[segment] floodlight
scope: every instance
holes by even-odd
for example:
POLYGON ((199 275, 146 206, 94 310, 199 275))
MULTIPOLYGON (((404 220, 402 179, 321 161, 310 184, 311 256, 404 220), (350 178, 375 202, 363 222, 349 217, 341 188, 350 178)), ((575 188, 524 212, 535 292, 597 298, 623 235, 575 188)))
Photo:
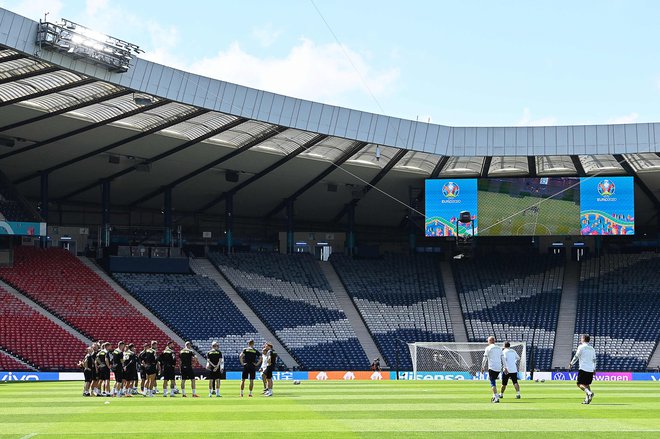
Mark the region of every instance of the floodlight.
POLYGON ((94 64, 103 65, 111 71, 121 73, 128 71, 134 54, 144 53, 138 46, 92 30, 63 18, 59 23, 40 21, 37 32, 37 43, 40 48, 64 53, 76 58, 84 59, 94 64))

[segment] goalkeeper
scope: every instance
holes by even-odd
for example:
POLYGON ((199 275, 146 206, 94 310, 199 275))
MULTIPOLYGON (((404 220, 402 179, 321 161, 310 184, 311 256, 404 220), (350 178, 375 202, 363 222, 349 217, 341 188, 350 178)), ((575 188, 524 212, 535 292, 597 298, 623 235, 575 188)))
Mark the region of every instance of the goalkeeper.
POLYGON ((488 368, 488 373, 493 395, 491 402, 496 403, 500 403, 497 391, 497 385, 496 381, 502 370, 503 360, 503 353, 501 348, 495 344, 496 339, 493 335, 488 338, 488 345, 484 352, 481 371, 483 373, 487 365, 488 368))

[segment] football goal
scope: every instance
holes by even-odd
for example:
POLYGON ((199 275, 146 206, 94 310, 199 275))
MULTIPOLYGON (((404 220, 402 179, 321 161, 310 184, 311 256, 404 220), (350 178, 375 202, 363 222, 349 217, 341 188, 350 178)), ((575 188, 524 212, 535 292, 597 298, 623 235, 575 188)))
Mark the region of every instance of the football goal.
MULTIPOLYGON (((416 342, 408 344, 413 366, 413 375, 416 379, 418 372, 468 372, 474 376, 480 374, 484 351, 487 345, 485 342, 470 342, 466 343, 454 342, 416 342)), ((517 352, 520 357, 518 368, 519 372, 523 378, 527 371, 526 346, 524 342, 510 342, 511 348, 517 352)), ((497 344, 503 347, 503 342, 497 344)))

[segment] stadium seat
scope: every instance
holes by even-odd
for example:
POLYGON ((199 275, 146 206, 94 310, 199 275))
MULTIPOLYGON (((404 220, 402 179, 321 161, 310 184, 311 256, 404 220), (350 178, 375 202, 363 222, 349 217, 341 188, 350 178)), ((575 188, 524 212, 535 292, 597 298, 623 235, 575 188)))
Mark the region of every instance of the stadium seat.
MULTIPOLYGON (((169 337, 138 310, 129 303, 94 272, 68 251, 55 248, 48 249, 20 246, 14 249, 14 262, 12 267, 0 267, 0 277, 15 288, 93 340, 102 340, 116 343, 121 340, 141 346, 144 341, 157 340, 162 348, 169 337)), ((82 350, 75 355, 83 356, 82 350)))
POLYGON ((231 301, 220 287, 212 280, 202 276, 189 274, 153 274, 113 273, 113 277, 129 292, 161 320, 185 340, 189 340, 203 352, 209 351, 211 341, 218 341, 224 357, 226 370, 241 370, 238 358, 248 339, 253 338, 259 348, 263 344, 264 339, 231 301))
POLYGON ((284 255, 259 253, 224 255, 211 253, 209 257, 216 267, 224 274, 235 289, 296 359, 304 370, 363 370, 368 368, 370 363, 343 311, 339 308, 336 298, 315 259, 309 254, 284 255))
MULTIPOLYGON (((69 333, 52 321, 12 295, 0 289, 0 323, 0 348, 41 370, 53 369, 58 370, 76 370, 78 361, 84 356, 85 346, 83 342, 69 333)), ((10 360, 24 368, 24 366, 9 357, 4 356, 10 360)))
POLYGON ((453 264, 453 271, 464 317, 469 341, 482 342, 490 335, 495 335, 499 340, 524 341, 527 345, 528 371, 531 368, 547 370, 551 367, 564 272, 563 256, 530 254, 512 261, 508 258, 495 257, 456 261, 453 264))
POLYGON ((600 370, 634 370, 638 371, 645 370, 651 355, 660 337, 660 295, 657 286, 660 281, 660 257, 655 253, 642 253, 640 254, 621 254, 605 255, 588 259, 582 262, 578 294, 578 305, 574 338, 574 346, 578 345, 580 333, 589 333, 592 337, 592 343, 597 353, 597 365, 600 370))
POLYGON ((393 368, 397 365, 397 348, 399 367, 409 370, 412 366, 406 342, 425 341, 453 341, 453 335, 437 257, 430 255, 402 256, 389 256, 376 260, 361 260, 338 254, 333 254, 330 259, 389 366, 393 368))

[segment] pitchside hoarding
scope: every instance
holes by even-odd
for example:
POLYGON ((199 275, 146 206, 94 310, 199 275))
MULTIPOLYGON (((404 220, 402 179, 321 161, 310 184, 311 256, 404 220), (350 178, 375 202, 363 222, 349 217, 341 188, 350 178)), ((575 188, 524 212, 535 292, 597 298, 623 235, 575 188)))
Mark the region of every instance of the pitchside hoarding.
MULTIPOLYGON (((323 371, 303 372, 276 371, 273 375, 273 379, 279 381, 305 381, 309 380, 318 381, 372 381, 397 380, 397 373, 393 371, 388 372, 358 371, 323 371)), ((83 374, 79 372, 52 372, 0 371, 0 382, 53 381, 83 381, 83 374)), ((486 375, 478 374, 474 376, 468 372, 417 372, 416 376, 412 371, 399 371, 399 380, 410 380, 414 379, 428 381, 448 381, 487 380, 486 375)), ((597 372, 594 381, 647 381, 660 382, 660 372, 653 373, 641 372, 597 372)), ((565 372, 545 372, 534 372, 534 380, 557 381, 575 381, 577 377, 577 371, 565 372)), ((241 372, 231 371, 226 374, 228 380, 241 380, 241 372)), ((205 375, 198 375, 197 380, 206 380, 205 375)), ((531 374, 527 372, 526 379, 531 379, 531 374)), ((261 375, 257 373, 257 380, 261 379, 261 375)), ((177 380, 181 379, 177 375, 177 380)))

